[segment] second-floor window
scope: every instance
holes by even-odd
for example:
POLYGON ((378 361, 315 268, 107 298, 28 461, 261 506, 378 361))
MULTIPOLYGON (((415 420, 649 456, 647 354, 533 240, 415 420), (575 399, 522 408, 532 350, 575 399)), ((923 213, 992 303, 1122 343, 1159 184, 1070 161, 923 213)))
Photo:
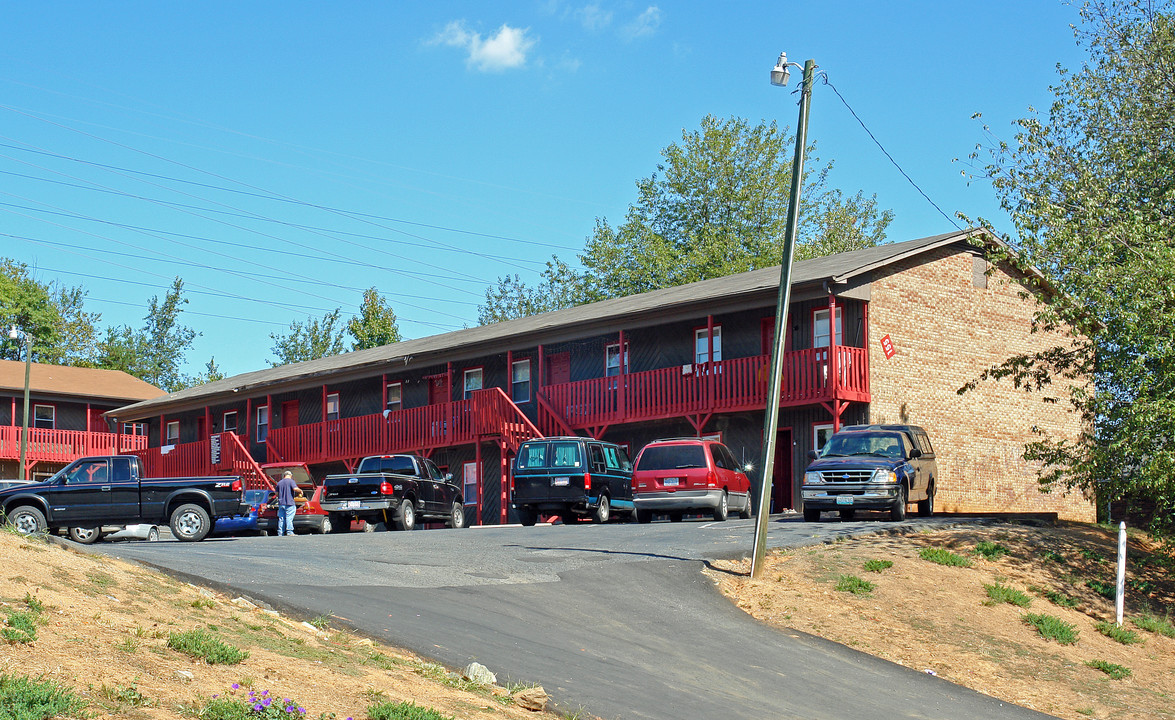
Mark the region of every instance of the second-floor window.
POLYGON ((326 396, 326 421, 338 420, 340 417, 340 397, 338 393, 334 393, 326 396))
POLYGON ((171 421, 166 424, 166 440, 165 444, 172 445, 179 443, 180 429, 180 425, 179 421, 171 421))
POLYGON ((123 423, 123 434, 130 435, 146 435, 146 423, 123 423))
POLYGON ((713 327, 713 358, 710 357, 710 343, 708 329, 702 328, 695 330, 695 363, 700 364, 707 363, 711 361, 717 362, 722 360, 721 344, 722 336, 721 332, 722 328, 717 325, 713 327))
POLYGON ((36 428, 51 429, 55 428, 55 407, 51 405, 34 405, 34 414, 32 426, 36 428))
MULTIPOLYGON (((620 374, 620 347, 619 343, 606 345, 605 358, 605 372, 606 376, 614 376, 620 374)), ((629 370, 628 343, 625 343, 624 362, 624 367, 626 374, 629 370)))
MULTIPOLYGON (((813 348, 829 347, 831 335, 829 325, 830 309, 814 310, 813 319, 813 348)), ((836 345, 843 345, 843 325, 842 308, 836 307, 836 345)))
POLYGON ((511 399, 515 402, 528 402, 530 399, 531 377, 531 363, 529 359, 512 362, 511 371, 511 399))
POLYGON ((238 426, 237 415, 237 411, 225 412, 223 416, 222 431, 225 432, 229 432, 236 433, 238 426))
POLYGON ((402 409, 402 382, 395 382, 393 383, 388 383, 386 387, 386 409, 390 411, 397 411, 402 409))
POLYGON ((472 368, 464 371, 464 390, 463 397, 468 400, 474 391, 483 389, 483 368, 472 368))
POLYGON ((256 425, 256 438, 257 442, 266 442, 267 438, 269 423, 269 406, 260 406, 257 408, 256 425))

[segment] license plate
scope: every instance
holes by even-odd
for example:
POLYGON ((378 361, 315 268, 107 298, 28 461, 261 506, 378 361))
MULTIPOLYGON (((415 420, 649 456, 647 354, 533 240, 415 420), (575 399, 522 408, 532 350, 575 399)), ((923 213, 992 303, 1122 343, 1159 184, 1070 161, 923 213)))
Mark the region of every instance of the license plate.
POLYGON ((663 485, 669 487, 674 487, 679 485, 680 479, 678 478, 665 478, 663 481, 663 485))
POLYGON ((348 510, 354 510, 361 509, 362 505, 361 501, 356 500, 352 500, 344 503, 343 509, 348 510))
POLYGON ((853 505, 854 500, 853 496, 849 495, 838 495, 836 503, 839 505, 853 505))
POLYGON ((569 486, 569 477, 553 477, 552 480, 552 486, 560 487, 561 486, 569 486))

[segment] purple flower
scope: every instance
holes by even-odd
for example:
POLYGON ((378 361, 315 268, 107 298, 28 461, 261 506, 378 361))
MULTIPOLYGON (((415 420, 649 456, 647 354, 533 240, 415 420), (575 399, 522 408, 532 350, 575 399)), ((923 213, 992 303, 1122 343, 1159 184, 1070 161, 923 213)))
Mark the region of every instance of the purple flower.
POLYGON ((272 701, 271 698, 266 697, 262 702, 262 706, 269 707, 272 701))
POLYGON ((240 688, 240 687, 239 683, 233 683, 231 687, 235 690, 240 688))
POLYGON ((253 705, 253 709, 255 712, 259 712, 263 710, 263 706, 259 703, 253 705))

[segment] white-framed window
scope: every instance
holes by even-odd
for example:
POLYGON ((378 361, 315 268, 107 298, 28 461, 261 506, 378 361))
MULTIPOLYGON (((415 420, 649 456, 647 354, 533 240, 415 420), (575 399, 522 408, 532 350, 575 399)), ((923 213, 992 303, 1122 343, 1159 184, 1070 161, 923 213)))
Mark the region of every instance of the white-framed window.
MULTIPOLYGON (((615 376, 620 374, 620 347, 619 343, 614 343, 606 346, 605 353, 605 370, 606 376, 615 376)), ((629 345, 626 341, 624 351, 624 367, 625 373, 629 373, 629 345)))
POLYGON ((166 440, 165 444, 172 445, 179 443, 180 431, 180 421, 171 421, 166 424, 166 440))
POLYGON ((391 411, 397 411, 402 409, 402 382, 392 382, 386 384, 386 404, 385 409, 391 411))
POLYGON ((464 370, 463 395, 464 399, 469 399, 474 391, 483 389, 483 377, 484 375, 483 368, 472 368, 464 370))
POLYGON ((524 360, 514 361, 511 367, 511 399, 517 403, 530 401, 531 391, 531 362, 529 358, 524 360))
POLYGON ((267 439, 269 423, 269 406, 263 405, 256 408, 256 438, 257 442, 265 442, 267 439))
POLYGON ((813 426, 813 449, 818 452, 822 450, 830 437, 833 435, 833 424, 819 424, 813 426))
POLYGON ((467 462, 463 464, 464 502, 465 505, 477 505, 477 500, 479 477, 477 462, 467 462))
POLYGON ((123 423, 122 430, 122 434, 141 436, 147 434, 146 425, 145 423, 139 423, 129 422, 127 423, 123 423))
MULTIPOLYGON (((813 348, 826 347, 830 346, 829 309, 814 310, 813 319, 813 348)), ((836 345, 843 345, 843 326, 842 307, 836 307, 836 345)))
MULTIPOLYGON (((711 362, 710 353, 710 346, 708 328, 695 329, 695 364, 701 364, 711 362)), ((721 344, 722 336, 720 324, 713 327, 713 361, 718 362, 722 360, 721 344)))
POLYGON ((46 429, 53 429, 55 426, 55 406, 38 404, 34 406, 34 413, 32 427, 46 429))
POLYGON ((338 420, 340 416, 340 397, 338 393, 327 394, 326 401, 326 419, 329 421, 338 420))
POLYGON ((222 431, 236 433, 238 426, 238 413, 234 411, 223 413, 222 431))

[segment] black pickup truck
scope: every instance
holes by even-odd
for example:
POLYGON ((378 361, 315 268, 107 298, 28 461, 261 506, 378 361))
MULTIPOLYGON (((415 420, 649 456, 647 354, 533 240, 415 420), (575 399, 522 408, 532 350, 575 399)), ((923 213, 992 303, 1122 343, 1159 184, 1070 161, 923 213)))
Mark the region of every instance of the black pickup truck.
POLYGON ((465 526, 465 512, 461 488, 454 482, 451 474, 443 474, 431 460, 410 453, 367 457, 360 462, 356 473, 331 475, 324 479, 320 502, 321 508, 328 513, 332 532, 348 532, 352 520, 361 519, 370 524, 384 522, 385 526, 405 530, 415 529, 418 519, 444 521, 448 527, 461 528, 465 526))
POLYGON ((247 512, 242 481, 236 477, 144 478, 140 459, 134 455, 84 457, 74 461, 45 481, 14 486, 0 491, 0 506, 8 523, 21 533, 30 534, 69 528, 74 539, 83 542, 97 541, 102 525, 168 524, 174 536, 181 541, 200 541, 210 532, 216 519, 247 512))

